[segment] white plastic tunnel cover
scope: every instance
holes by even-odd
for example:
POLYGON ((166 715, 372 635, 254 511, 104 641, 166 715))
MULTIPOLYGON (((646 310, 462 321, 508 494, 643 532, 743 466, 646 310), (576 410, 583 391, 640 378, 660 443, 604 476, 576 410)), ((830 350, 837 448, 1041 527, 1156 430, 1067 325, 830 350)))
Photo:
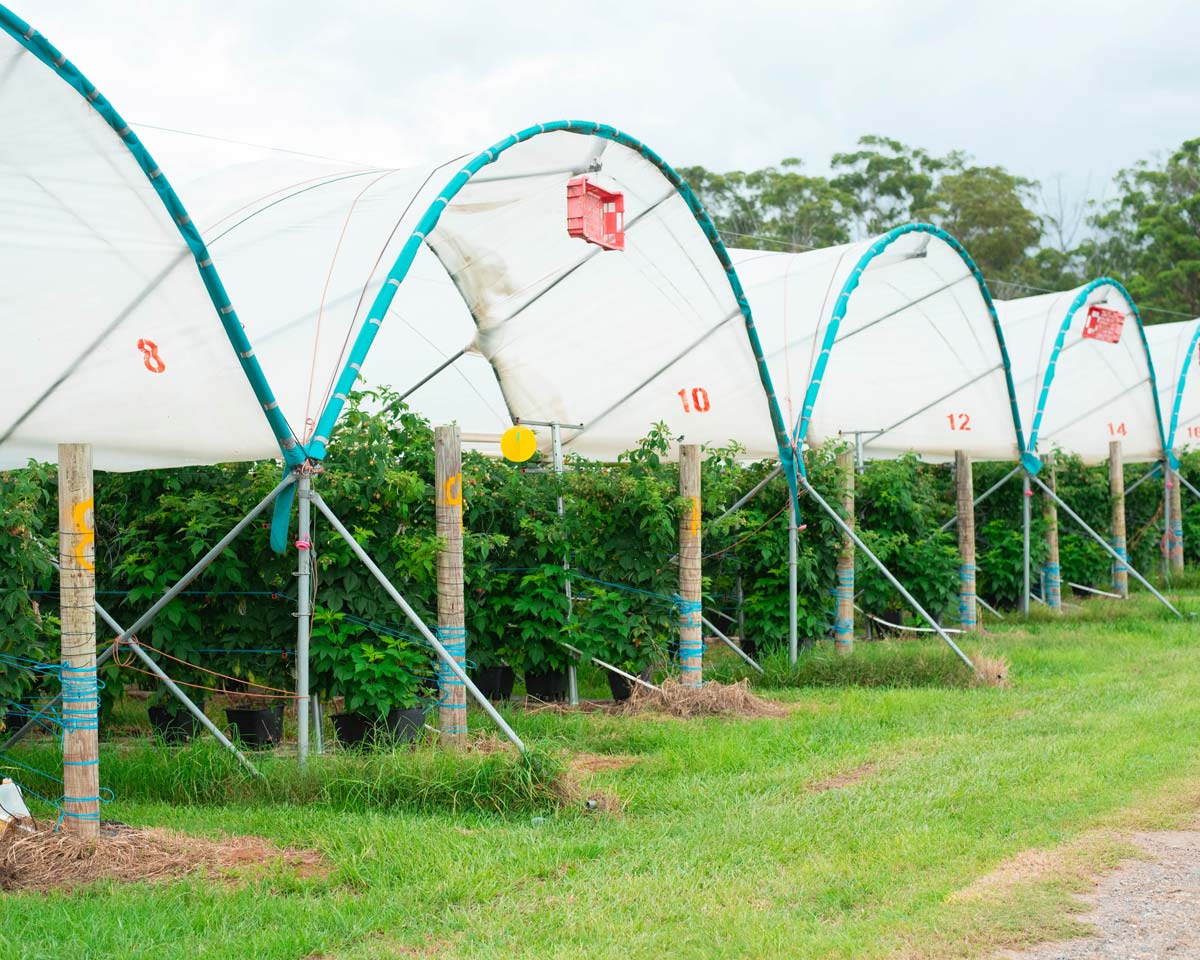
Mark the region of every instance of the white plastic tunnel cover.
POLYGON ((1159 390, 1159 405, 1163 418, 1168 450, 1177 454, 1188 448, 1200 447, 1200 377, 1196 370, 1200 363, 1197 353, 1197 343, 1200 338, 1200 318, 1186 321, 1148 325, 1145 330, 1156 372, 1159 390))
POLYGON ((1155 376, 1137 308, 1117 281, 1102 278, 1074 290, 996 303, 1012 356, 1022 419, 1028 426, 1029 446, 1034 454, 1058 448, 1080 456, 1088 464, 1107 460, 1111 441, 1120 440, 1125 460, 1142 461, 1162 458, 1163 442, 1155 376))
MULTIPOLYGON (((624 142, 589 132, 595 124, 572 124, 576 130, 535 128, 479 169, 457 192, 443 192, 466 161, 461 156, 431 171, 389 170, 244 150, 154 133, 156 148, 172 165, 240 311, 251 320, 254 349, 296 433, 320 452, 319 414, 342 392, 335 381, 349 363, 368 385, 390 385, 434 422, 458 421, 466 437, 500 434, 516 418, 584 425, 562 433, 566 450, 605 459, 629 449, 659 420, 688 442, 723 444, 737 439, 755 456, 778 456, 778 446, 745 318, 720 255, 661 162, 624 142), (607 250, 567 234, 567 182, 579 176, 624 197, 625 250, 607 250), (440 197, 447 202, 406 273, 395 270, 416 227, 440 197), (375 339, 361 356, 354 352, 366 325, 375 339), (382 317, 374 307, 382 289, 393 296, 382 317)), ((544 448, 550 431, 538 430, 544 448)))
POLYGON ((955 450, 965 450, 977 459, 1017 459, 1021 450, 1020 425, 1016 422, 1004 347, 986 287, 975 266, 956 240, 933 226, 913 224, 868 241, 797 254, 739 250, 733 256, 747 293, 785 419, 810 446, 861 432, 866 458, 885 459, 913 452, 934 460, 952 459, 955 450))
POLYGON ((202 246, 166 179, 114 109, 80 72, 32 28, 0 5, 0 275, 0 325, 4 338, 4 389, 0 397, 0 469, 21 466, 30 458, 54 460, 60 442, 90 442, 97 468, 123 470, 277 456, 280 449, 262 409, 269 396, 257 397, 222 320, 240 337, 235 314, 218 312, 227 304, 211 266, 200 266, 202 246))

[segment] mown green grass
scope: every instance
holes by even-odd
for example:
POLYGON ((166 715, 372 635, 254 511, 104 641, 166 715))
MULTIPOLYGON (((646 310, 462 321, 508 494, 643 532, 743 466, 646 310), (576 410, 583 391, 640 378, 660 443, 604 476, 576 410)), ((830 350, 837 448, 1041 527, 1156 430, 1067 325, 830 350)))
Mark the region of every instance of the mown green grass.
MULTIPOLYGON (((212 752, 202 749, 155 756, 124 748, 107 751, 104 778, 118 793, 105 816, 199 833, 244 832, 322 851, 333 867, 327 877, 299 879, 282 872, 241 884, 201 877, 168 885, 102 886, 73 894, 0 896, 0 957, 372 958, 423 955, 454 957, 854 957, 986 955, 994 946, 1070 929, 1063 902, 1082 874, 1117 857, 1121 846, 1102 831, 1118 824, 1165 825, 1194 810, 1200 796, 1198 630, 1139 599, 1126 603, 1090 602, 1061 623, 1039 612, 1028 624, 1011 619, 965 647, 1009 659, 1013 688, 967 688, 938 672, 946 661, 933 640, 865 646, 844 663, 818 650, 798 672, 772 660, 766 693, 795 704, 788 719, 689 721, 583 713, 508 711, 514 726, 542 754, 595 753, 632 758, 629 766, 594 774, 593 785, 625 800, 624 815, 593 814, 572 806, 553 813, 535 791, 491 808, 462 796, 447 804, 445 783, 520 781, 507 758, 438 759, 417 751, 390 758, 324 758, 302 777, 279 758, 268 761, 273 793, 255 793, 212 752), (1030 849, 1067 850, 1061 870, 972 903, 954 896, 1011 856, 1030 849), (393 785, 384 793, 322 792, 322 785, 371 775, 393 785), (853 786, 814 792, 813 785, 868 764, 874 771, 853 786)), ((1186 612, 1200 609, 1193 594, 1182 601, 1186 612)))

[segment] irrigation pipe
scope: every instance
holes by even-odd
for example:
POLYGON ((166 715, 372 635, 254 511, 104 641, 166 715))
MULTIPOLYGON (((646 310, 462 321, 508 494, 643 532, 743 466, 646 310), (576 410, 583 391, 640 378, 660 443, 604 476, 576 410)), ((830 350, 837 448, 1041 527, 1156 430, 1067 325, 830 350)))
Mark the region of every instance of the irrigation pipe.
POLYGON ((577 648, 563 641, 559 641, 560 645, 581 657, 587 656, 590 661, 603 668, 649 689, 661 692, 661 688, 598 658, 589 656, 577 648))
POLYGON ((972 661, 958 646, 950 636, 932 617, 876 556, 857 534, 814 488, 808 478, 800 477, 806 491, 830 517, 843 533, 847 535, 901 595, 968 667, 978 676, 982 678, 982 674, 972 661))
POLYGON ((702 615, 701 618, 703 624, 707 625, 714 633, 722 641, 752 667, 761 673, 765 673, 762 667, 710 621, 702 615))
POLYGON ((1107 597, 1118 599, 1126 599, 1119 594, 1101 590, 1073 582, 1068 582, 1068 586, 1080 591, 1107 597))
POLYGON ((1026 474, 1039 487, 1053 500, 1080 526, 1092 536, 1095 541, 1115 559, 1120 563, 1127 565, 1128 572, 1165 606, 1179 618, 1183 619, 1182 614, 1132 566, 1127 563, 1105 539, 1099 536, 1083 519, 1037 476, 1026 474))
POLYGON ((855 609, 862 613, 869 619, 880 625, 899 630, 911 632, 922 632, 927 633, 936 632, 940 629, 950 634, 959 634, 963 632, 961 629, 953 628, 937 628, 912 626, 894 623, 865 612, 861 607, 855 605, 855 609))

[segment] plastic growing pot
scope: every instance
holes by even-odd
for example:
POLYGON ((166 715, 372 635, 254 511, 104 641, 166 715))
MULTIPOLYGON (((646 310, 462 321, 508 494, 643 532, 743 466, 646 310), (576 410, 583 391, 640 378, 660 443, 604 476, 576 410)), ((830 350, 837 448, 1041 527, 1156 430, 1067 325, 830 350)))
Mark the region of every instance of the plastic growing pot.
POLYGON ((551 670, 543 672, 526 672, 525 677, 527 696, 546 702, 562 701, 566 699, 568 688, 568 678, 566 670, 551 670))
POLYGON ((175 714, 161 706, 150 706, 148 712, 151 727, 155 734, 165 742, 171 744, 187 743, 199 733, 201 722, 189 712, 185 711, 175 714))
POLYGON ((278 705, 273 707, 263 708, 239 708, 227 707, 225 711, 227 719, 237 739, 249 747, 262 748, 273 746, 282 740, 283 714, 283 705, 278 705))
POLYGON ((334 714, 332 720, 338 741, 346 746, 355 746, 380 742, 389 743, 400 743, 409 742, 416 738, 424 726, 425 712, 423 708, 394 709, 383 718, 357 712, 334 714))
POLYGON ((624 677, 610 671, 606 671, 607 680, 614 702, 620 703, 629 699, 632 693, 633 682, 624 677))
POLYGON ((505 664, 475 670, 472 678, 479 690, 488 698, 494 700, 506 700, 511 697, 515 679, 515 673, 511 666, 505 664))

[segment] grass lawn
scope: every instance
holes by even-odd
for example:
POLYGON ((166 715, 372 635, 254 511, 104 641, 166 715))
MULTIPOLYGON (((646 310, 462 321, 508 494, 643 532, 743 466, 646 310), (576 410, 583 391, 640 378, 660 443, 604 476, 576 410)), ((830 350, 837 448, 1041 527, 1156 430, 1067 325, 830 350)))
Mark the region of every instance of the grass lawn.
MULTIPOLYGON (((1200 678, 1196 622, 1175 620, 1141 597, 1125 604, 1096 600, 1055 623, 1043 612, 1027 624, 1010 621, 963 645, 1010 660, 1012 688, 967 688, 938 681, 941 654, 932 642, 860 645, 849 686, 826 653, 810 657, 797 679, 776 665, 759 692, 795 704, 787 719, 675 719, 511 710, 512 723, 535 749, 561 756, 612 755, 629 761, 586 773, 590 786, 622 798, 623 814, 551 809, 504 754, 469 762, 408 755, 376 761, 398 779, 362 787, 367 762, 318 757, 308 778, 295 777, 287 759, 270 760, 274 799, 258 798, 211 749, 188 750, 156 759, 118 744, 105 748, 101 776, 117 791, 104 816, 200 834, 245 833, 323 852, 331 866, 328 876, 301 878, 282 870, 247 881, 198 877, 168 884, 99 885, 71 894, 0 895, 0 958, 113 958, 384 958, 414 956, 534 958, 972 956, 1073 928, 1065 906, 1087 876, 1123 855, 1120 828, 1176 824, 1200 807, 1200 678), (509 792, 498 813, 482 799, 491 784, 509 792), (1019 853, 1038 850, 1015 871, 994 871, 1019 853)), ((47 764, 51 754, 32 745, 17 756, 47 764)), ((1181 597, 1184 611, 1200 611, 1200 592, 1181 597)))

